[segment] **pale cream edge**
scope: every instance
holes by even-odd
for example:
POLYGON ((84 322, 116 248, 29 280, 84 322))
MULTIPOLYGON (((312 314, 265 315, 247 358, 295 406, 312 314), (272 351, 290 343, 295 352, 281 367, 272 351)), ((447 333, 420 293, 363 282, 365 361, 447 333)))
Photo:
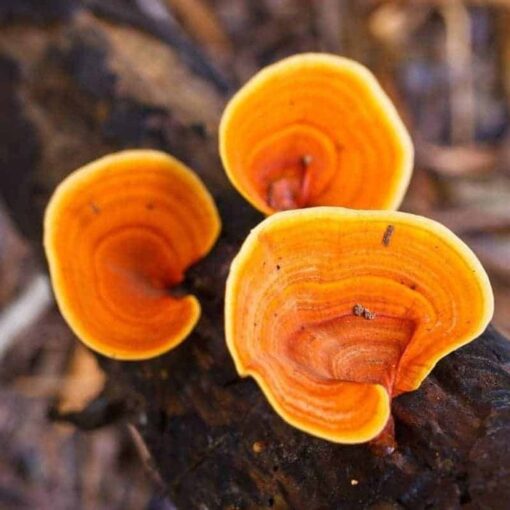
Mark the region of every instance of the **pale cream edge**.
POLYGON ((227 162, 226 138, 225 133, 238 104, 242 103, 252 92, 277 75, 288 71, 290 64, 298 68, 305 62, 317 63, 335 66, 342 71, 346 70, 358 75, 362 75, 381 105, 386 114, 397 131, 404 150, 403 159, 400 166, 396 171, 399 177, 396 181, 394 192, 385 205, 384 209, 398 209, 403 199, 411 178, 414 164, 414 147, 410 136, 394 105, 372 72, 362 64, 348 58, 336 55, 324 53, 302 53, 281 60, 264 68, 254 75, 229 101, 222 115, 219 128, 219 143, 220 155, 224 169, 229 179, 239 193, 254 207, 264 214, 269 215, 274 214, 274 210, 261 201, 249 196, 248 192, 241 187, 239 182, 227 162))
MULTIPOLYGON (((324 219, 337 219, 343 221, 368 220, 372 219, 391 223, 398 219, 408 224, 422 227, 433 232, 460 252, 474 272, 479 284, 484 305, 484 312, 477 326, 469 337, 459 339, 449 348, 444 350, 434 361, 434 365, 443 357, 474 339, 485 330, 493 315, 494 309, 494 298, 489 279, 483 267, 471 249, 450 230, 436 221, 408 213, 392 211, 353 210, 344 208, 332 207, 317 207, 313 208, 288 211, 277 213, 267 218, 251 231, 232 263, 226 285, 225 308, 225 328, 226 342, 238 372, 243 377, 250 376, 254 377, 272 406, 285 421, 299 429, 307 431, 313 435, 337 442, 348 443, 344 438, 336 438, 328 437, 320 430, 305 430, 299 422, 286 414, 273 396, 269 388, 259 375, 246 369, 242 364, 235 345, 232 320, 235 298, 238 285, 238 275, 240 268, 244 261, 256 247, 259 233, 270 229, 275 226, 283 226, 289 223, 293 223, 298 217, 324 219)), ((433 366, 423 374, 420 384, 428 374, 433 366)), ((365 440, 357 440, 352 442, 361 442, 372 439, 375 435, 365 440)), ((391 407, 388 402, 388 414, 391 407)))
POLYGON ((171 341, 158 349, 148 350, 143 355, 122 351, 112 351, 104 348, 100 345, 80 327, 80 321, 71 310, 67 297, 57 290, 63 287, 64 276, 57 266, 52 244, 53 234, 53 224, 57 221, 60 202, 67 194, 76 190, 82 184, 92 177, 95 172, 112 163, 126 160, 131 161, 135 158, 151 159, 172 165, 173 170, 179 172, 182 177, 202 189, 214 222, 214 228, 209 241, 209 247, 205 254, 212 248, 218 238, 221 228, 221 221, 213 198, 199 177, 190 169, 180 161, 168 154, 156 150, 144 149, 133 149, 107 155, 83 166, 69 174, 56 188, 45 210, 43 242, 56 301, 62 314, 73 331, 82 342, 93 350, 110 358, 122 360, 139 360, 152 358, 164 353, 180 344, 191 333, 199 319, 201 312, 200 304, 194 295, 186 296, 193 304, 194 315, 192 320, 171 341))

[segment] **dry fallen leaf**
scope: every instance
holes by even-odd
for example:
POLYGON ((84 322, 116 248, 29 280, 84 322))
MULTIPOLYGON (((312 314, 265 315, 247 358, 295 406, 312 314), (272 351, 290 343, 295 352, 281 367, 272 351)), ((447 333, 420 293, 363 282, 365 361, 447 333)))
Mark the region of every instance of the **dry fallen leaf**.
POLYGON ((83 346, 76 344, 68 370, 62 381, 58 397, 58 409, 59 413, 79 412, 84 409, 88 403, 99 395, 103 388, 105 383, 105 374, 99 367, 95 356, 83 346))
POLYGON ((498 152, 495 147, 478 144, 450 146, 442 146, 434 144, 421 140, 417 140, 416 147, 416 156, 419 163, 423 166, 429 168, 442 175, 449 176, 469 176, 486 174, 496 169, 498 161, 498 152))

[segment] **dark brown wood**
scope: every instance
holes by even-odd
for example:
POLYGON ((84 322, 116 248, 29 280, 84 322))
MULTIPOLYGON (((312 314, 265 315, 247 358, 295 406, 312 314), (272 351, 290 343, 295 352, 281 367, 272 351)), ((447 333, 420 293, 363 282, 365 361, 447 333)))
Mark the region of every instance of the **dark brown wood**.
POLYGON ((155 360, 138 363, 123 363, 101 360, 110 380, 104 395, 81 415, 66 417, 83 428, 93 428, 120 414, 134 423, 145 440, 163 479, 164 491, 179 509, 236 509, 269 508, 306 510, 367 508, 374 509, 505 509, 510 501, 510 343, 491 328, 475 342, 443 359, 418 391, 398 397, 393 403, 397 449, 391 455, 379 456, 368 446, 339 446, 314 438, 289 427, 274 413, 253 381, 238 378, 225 345, 223 333, 223 291, 229 264, 247 233, 262 217, 244 202, 227 183, 217 155, 217 126, 226 87, 217 71, 194 51, 189 40, 182 47, 183 34, 170 38, 171 23, 165 29, 167 37, 149 35, 143 12, 122 10, 122 2, 111 2, 107 15, 98 2, 4 0, 0 5, 0 123, 0 192, 17 222, 31 239, 40 243, 42 213, 53 187, 70 171, 103 154, 129 147, 155 147, 172 153, 197 171, 214 195, 222 216, 223 234, 210 256, 188 272, 186 285, 202 302, 203 315, 193 335, 174 351, 155 360), (113 8, 118 3, 124 18, 113 8))

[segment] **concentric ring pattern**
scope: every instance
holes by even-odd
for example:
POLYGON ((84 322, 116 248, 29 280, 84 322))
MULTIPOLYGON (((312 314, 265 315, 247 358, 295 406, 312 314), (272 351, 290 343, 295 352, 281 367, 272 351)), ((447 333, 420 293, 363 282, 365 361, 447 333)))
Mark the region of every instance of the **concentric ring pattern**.
POLYGON ((485 271, 470 249, 446 228, 430 220, 409 214, 389 211, 358 211, 339 208, 318 207, 278 213, 268 218, 252 231, 232 264, 226 291, 226 339, 238 372, 255 378, 276 411, 289 423, 314 435, 337 442, 356 443, 372 439, 382 431, 390 415, 390 398, 418 387, 440 358, 473 339, 484 330, 493 313, 493 296, 485 271))
POLYGON ((208 252, 219 234, 220 222, 213 200, 202 183, 194 173, 178 161, 166 154, 149 150, 133 150, 106 156, 72 173, 58 186, 46 210, 44 242, 54 289, 61 312, 78 337, 91 348, 105 355, 122 359, 144 359, 160 354, 180 343, 193 328, 200 314, 200 305, 194 296, 174 297, 170 289, 183 280, 185 270, 208 252))
POLYGON ((280 210, 322 205, 341 206, 362 209, 394 209, 398 207, 408 186, 413 164, 413 148, 408 134, 394 107, 371 72, 363 66, 351 60, 333 55, 311 53, 296 55, 265 68, 249 81, 230 101, 223 115, 220 127, 220 151, 224 167, 233 184, 254 207, 267 214, 280 210))

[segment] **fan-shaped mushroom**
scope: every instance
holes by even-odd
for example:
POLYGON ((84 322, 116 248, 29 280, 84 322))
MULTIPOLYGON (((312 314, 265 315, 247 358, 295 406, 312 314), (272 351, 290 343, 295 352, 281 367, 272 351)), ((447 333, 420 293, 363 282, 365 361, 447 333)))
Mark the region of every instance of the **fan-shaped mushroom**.
POLYGON ((416 389, 440 359, 473 339, 484 330, 493 313, 493 297, 489 281, 483 268, 469 248, 445 227, 428 219, 404 213, 384 211, 358 211, 339 208, 318 207, 279 213, 268 218, 251 232, 232 264, 226 291, 226 340, 239 374, 255 378, 273 407, 287 422, 311 434, 339 443, 358 443, 374 439, 389 421, 391 397, 416 389))
POLYGON ((58 186, 46 210, 44 225, 44 243, 57 302, 63 315, 77 336, 91 348, 105 355, 121 359, 144 359, 163 353, 180 343, 193 328, 200 314, 200 305, 194 296, 177 297, 172 295, 171 288, 183 280, 185 270, 204 256, 211 248, 219 233, 220 221, 212 198, 198 177, 184 165, 168 155, 152 150, 132 150, 106 156, 75 171, 58 186))
POLYGON ((399 206, 409 182, 413 161, 413 148, 408 134, 393 105, 369 70, 352 60, 327 54, 300 54, 283 60, 262 70, 243 87, 228 104, 221 121, 220 130, 220 151, 224 167, 232 183, 251 204, 265 214, 271 214, 276 211, 311 206, 328 205, 364 209, 393 209, 399 206))

